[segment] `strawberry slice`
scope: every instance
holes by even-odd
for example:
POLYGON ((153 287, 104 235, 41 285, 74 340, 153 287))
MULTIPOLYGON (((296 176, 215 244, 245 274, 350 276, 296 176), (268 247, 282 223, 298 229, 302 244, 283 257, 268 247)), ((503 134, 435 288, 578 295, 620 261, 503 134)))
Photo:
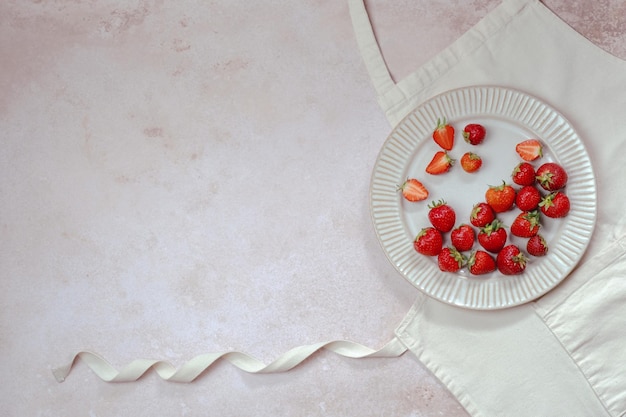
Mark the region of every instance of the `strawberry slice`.
POLYGON ((432 136, 435 142, 443 149, 448 151, 452 150, 454 143, 454 136, 455 130, 451 125, 447 123, 446 118, 443 118, 443 120, 439 119, 437 121, 437 126, 433 132, 432 136))
POLYGON ((536 139, 531 139, 520 142, 516 146, 516 151, 523 160, 528 161, 532 161, 538 158, 543 156, 543 152, 542 145, 540 141, 536 139))
POLYGON ((450 158, 447 152, 441 151, 437 151, 433 158, 426 168, 426 172, 433 175, 438 175, 447 172, 454 163, 455 161, 454 159, 450 158))
POLYGON ((405 199, 409 201, 414 202, 424 200, 428 197, 429 193, 425 186, 418 180, 413 178, 409 178, 401 185, 396 188, 400 191, 405 199))

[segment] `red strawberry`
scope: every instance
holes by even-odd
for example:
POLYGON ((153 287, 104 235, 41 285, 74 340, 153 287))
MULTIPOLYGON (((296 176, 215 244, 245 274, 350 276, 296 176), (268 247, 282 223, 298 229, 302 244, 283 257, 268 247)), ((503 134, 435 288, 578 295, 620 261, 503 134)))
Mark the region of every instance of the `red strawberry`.
POLYGON ((445 118, 443 120, 439 119, 437 121, 437 126, 433 132, 432 136, 435 142, 443 149, 448 151, 452 150, 454 143, 454 128, 448 124, 445 118))
POLYGON ((512 224, 510 228, 511 234, 520 237, 531 237, 537 234, 539 230, 540 226, 539 219, 539 211, 532 211, 530 212, 524 212, 519 214, 515 219, 512 224))
POLYGON ((505 212, 511 209, 515 201, 516 192, 511 185, 507 184, 503 181, 502 185, 498 186, 490 186, 486 192, 485 196, 485 200, 493 209, 497 213, 505 212))
POLYGON ((529 254, 537 257, 546 255, 548 251, 548 246, 546 241, 541 235, 537 234, 528 240, 526 249, 529 254))
POLYGON ((496 263, 492 256, 488 253, 481 250, 477 250, 471 254, 467 262, 468 268, 470 273, 474 275, 481 275, 486 274, 492 272, 496 270, 496 263))
POLYGON ((542 213, 551 218, 558 218, 565 217, 568 213, 570 209, 570 202, 568 197, 564 193, 560 191, 556 191, 544 197, 539 204, 540 209, 542 213))
POLYGON ((438 256, 438 265, 441 271, 448 272, 456 272, 461 269, 466 261, 465 257, 459 252, 455 248, 447 247, 442 249, 438 256))
POLYGON ((489 252, 496 253, 500 251, 505 245, 507 237, 507 233, 500 221, 496 219, 491 223, 481 229, 478 234, 478 241, 483 248, 489 252))
POLYGON ((461 158, 460 162, 462 167, 466 172, 471 173, 477 171, 482 165, 482 159, 477 154, 470 152, 466 152, 461 158))
POLYGON ((527 258, 516 245, 509 245, 505 247, 498 253, 496 261, 498 269, 503 275, 514 275, 522 273, 526 267, 527 258))
POLYGON ((475 205, 472 210, 470 217, 471 224, 477 227, 483 227, 492 222, 495 218, 495 213, 491 207, 491 206, 486 203, 482 202, 475 205))
POLYGON ((438 175, 447 172, 454 163, 456 161, 448 156, 447 152, 441 151, 437 151, 433 158, 426 168, 426 172, 433 175, 438 175))
POLYGON ((536 171, 536 178, 542 188, 548 191, 555 191, 564 187, 568 180, 568 176, 566 172, 558 163, 549 162, 540 166, 536 171))
POLYGON ((516 151, 523 160, 528 161, 532 161, 538 158, 543 156, 543 151, 541 142, 536 139, 530 139, 521 142, 516 145, 516 151))
POLYGON ((453 227, 455 223, 456 219, 455 211, 443 200, 439 200, 438 202, 433 202, 429 207, 430 210, 428 214, 428 217, 432 225, 438 230, 445 233, 450 231, 453 227))
POLYGON ((424 228, 419 232, 414 241, 414 247, 417 252, 424 255, 430 256, 434 256, 438 255, 442 248, 443 244, 443 238, 441 234, 438 230, 433 227, 424 228))
POLYGON ((475 239, 475 233, 474 229, 470 226, 466 224, 461 224, 460 226, 451 231, 451 242, 454 247, 459 251, 469 251, 473 247, 475 239))
POLYGON ((529 185, 533 185, 536 179, 535 176, 536 176, 534 168, 530 163, 526 162, 522 162, 516 166, 512 172, 512 179, 514 183, 523 186, 529 185))
POLYGON ((523 211, 531 211, 537 209, 538 205, 542 198, 540 192, 533 186, 529 185, 521 188, 517 193, 515 203, 518 208, 523 211))
POLYGON ((472 145, 477 145, 483 142, 486 134, 486 130, 483 125, 477 124, 470 124, 466 125, 462 134, 465 141, 472 145))
POLYGON ((422 183, 415 179, 411 178, 406 180, 403 184, 397 187, 398 191, 401 191, 404 198, 409 201, 414 202, 424 200, 428 197, 429 193, 428 191, 422 183))

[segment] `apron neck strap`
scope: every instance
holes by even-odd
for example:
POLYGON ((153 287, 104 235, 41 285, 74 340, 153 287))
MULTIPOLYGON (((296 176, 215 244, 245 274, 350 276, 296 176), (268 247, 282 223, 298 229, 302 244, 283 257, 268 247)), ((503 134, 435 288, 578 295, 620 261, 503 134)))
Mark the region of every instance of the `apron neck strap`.
MULTIPOLYGON (((384 97, 397 87, 392 78, 384 59, 374 34, 372 26, 363 0, 349 0, 350 13, 358 46, 375 89, 379 98, 384 97)), ((389 109, 383 108, 386 112, 389 109)))

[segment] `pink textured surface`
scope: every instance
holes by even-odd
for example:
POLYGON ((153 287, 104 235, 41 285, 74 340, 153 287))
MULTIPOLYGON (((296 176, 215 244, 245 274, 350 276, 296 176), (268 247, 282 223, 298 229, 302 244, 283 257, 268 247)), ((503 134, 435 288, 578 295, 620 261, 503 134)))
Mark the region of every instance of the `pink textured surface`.
MULTIPOLYGON (((49 372, 83 348, 96 350, 118 367, 138 358, 164 359, 178 365, 200 353, 241 350, 268 362, 294 346, 344 338, 376 348, 384 345, 411 304, 416 290, 399 277, 380 249, 368 218, 368 190, 370 170, 389 128, 377 104, 353 36, 347 5, 342 1, 255 2, 61 1, 9 1, 0 3, 0 296, 0 354, 5 383, 0 395, 6 414, 13 416, 215 415, 226 416, 341 416, 352 415, 461 417, 467 414, 433 376, 409 354, 397 359, 352 360, 321 352, 287 374, 249 375, 221 362, 191 385, 164 383, 153 372, 133 384, 102 383, 81 362, 61 385, 49 372)), ((385 59, 396 79, 402 78, 454 40, 500 2, 495 0, 375 1, 367 2, 385 59)), ((602 49, 626 59, 626 7, 622 1, 545 1, 546 5, 602 49)))

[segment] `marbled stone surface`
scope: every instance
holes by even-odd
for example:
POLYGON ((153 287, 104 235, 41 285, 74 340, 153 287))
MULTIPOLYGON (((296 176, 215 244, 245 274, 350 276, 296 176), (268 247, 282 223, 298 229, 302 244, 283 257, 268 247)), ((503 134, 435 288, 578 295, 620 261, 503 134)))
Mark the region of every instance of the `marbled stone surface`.
MULTIPOLYGON (((390 129, 378 105, 356 45, 345 1, 167 1, 10 0, 0 3, 0 353, 4 383, 0 398, 7 416, 356 416, 467 416, 443 386, 411 354, 395 359, 347 359, 322 351, 286 374, 251 375, 221 361, 192 384, 168 384, 149 372, 137 383, 111 384, 98 380, 81 361, 63 384, 56 383, 50 371, 84 348, 98 351, 118 368, 137 358, 163 359, 178 365, 201 353, 240 349, 268 363, 294 346, 344 338, 376 348, 385 344, 414 299, 416 290, 396 273, 382 253, 368 217, 369 176, 379 149, 390 129)), ((392 1, 372 0, 367 2, 383 54, 395 79, 402 78, 452 42, 500 2, 496 0, 392 1)), ((545 0, 545 4, 597 46, 626 60, 626 3, 619 0, 589 1, 545 0)))

